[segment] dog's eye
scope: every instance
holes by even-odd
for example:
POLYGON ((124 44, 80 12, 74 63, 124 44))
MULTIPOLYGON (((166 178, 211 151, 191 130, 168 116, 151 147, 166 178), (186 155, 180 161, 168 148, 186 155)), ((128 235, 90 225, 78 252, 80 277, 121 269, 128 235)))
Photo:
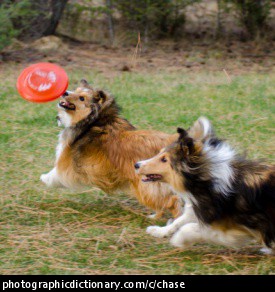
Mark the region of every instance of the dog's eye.
POLYGON ((84 101, 86 99, 82 96, 80 96, 79 99, 80 101, 84 101))
POLYGON ((162 157, 161 160, 161 162, 166 163, 164 162, 168 162, 167 161, 166 157, 162 157))

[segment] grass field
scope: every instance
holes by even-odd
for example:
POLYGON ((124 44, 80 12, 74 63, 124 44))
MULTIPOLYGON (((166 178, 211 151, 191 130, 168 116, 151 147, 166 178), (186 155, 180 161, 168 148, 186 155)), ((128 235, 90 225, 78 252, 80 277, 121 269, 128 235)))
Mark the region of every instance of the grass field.
MULTIPOLYGON (((56 124, 56 102, 41 105, 29 103, 20 98, 15 89, 15 83, 18 73, 25 66, 8 64, 0 69, 1 158, 0 167, 1 172, 0 250, 0 274, 247 274, 275 274, 275 257, 260 255, 258 251, 259 246, 252 246, 238 251, 215 246, 200 245, 184 251, 171 247, 166 239, 154 239, 145 233, 145 228, 153 223, 145 217, 149 212, 134 200, 123 195, 113 196, 105 194, 96 188, 80 193, 57 189, 48 189, 38 180, 41 174, 49 171, 53 165, 56 145, 59 129, 56 124)), ((121 72, 111 77, 107 77, 102 73, 86 69, 66 67, 73 88, 83 76, 97 86, 110 90, 116 97, 123 110, 123 115, 140 128, 151 128, 173 133, 177 126, 188 127, 202 114, 211 119, 219 135, 228 139, 241 150, 247 150, 251 158, 265 158, 270 162, 275 162, 275 95, 274 91, 275 77, 274 72, 262 74, 252 73, 231 76, 233 82, 229 82, 224 72, 190 71, 147 73, 121 72)))

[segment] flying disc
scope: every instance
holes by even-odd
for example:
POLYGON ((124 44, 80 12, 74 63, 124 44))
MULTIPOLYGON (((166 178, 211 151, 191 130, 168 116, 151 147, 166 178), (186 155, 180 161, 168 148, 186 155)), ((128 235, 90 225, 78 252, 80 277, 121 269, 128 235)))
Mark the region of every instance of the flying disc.
POLYGON ((65 71, 60 67, 54 64, 50 63, 38 63, 30 66, 23 70, 19 76, 17 82, 17 89, 20 95, 25 99, 32 102, 36 102, 40 103, 44 102, 48 102, 58 98, 65 92, 68 86, 68 77, 65 71))

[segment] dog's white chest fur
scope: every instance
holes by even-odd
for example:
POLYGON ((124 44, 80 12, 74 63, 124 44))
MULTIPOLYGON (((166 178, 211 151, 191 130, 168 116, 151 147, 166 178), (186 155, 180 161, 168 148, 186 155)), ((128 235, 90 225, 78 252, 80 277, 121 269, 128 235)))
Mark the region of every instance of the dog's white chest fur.
POLYGON ((57 162, 63 151, 65 146, 64 144, 63 137, 63 131, 61 131, 58 138, 58 143, 56 149, 56 162, 57 162))
POLYGON ((72 122, 71 116, 67 113, 65 111, 61 110, 58 115, 62 125, 66 128, 66 127, 70 127, 72 122))
MULTIPOLYGON (((61 182, 61 178, 58 173, 56 166, 47 174, 42 174, 40 178, 48 187, 59 187, 64 186, 64 183, 61 182)), ((56 164, 62 153, 65 147, 65 144, 63 140, 63 130, 59 135, 58 143, 56 149, 56 164)))

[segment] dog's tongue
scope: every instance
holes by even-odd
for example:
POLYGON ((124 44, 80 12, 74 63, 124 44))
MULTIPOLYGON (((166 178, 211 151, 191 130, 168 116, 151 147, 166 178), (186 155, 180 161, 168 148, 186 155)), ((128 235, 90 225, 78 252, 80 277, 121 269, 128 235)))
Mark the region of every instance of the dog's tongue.
POLYGON ((69 102, 65 100, 61 100, 60 104, 64 105, 62 106, 68 106, 66 107, 70 106, 70 103, 69 102))

